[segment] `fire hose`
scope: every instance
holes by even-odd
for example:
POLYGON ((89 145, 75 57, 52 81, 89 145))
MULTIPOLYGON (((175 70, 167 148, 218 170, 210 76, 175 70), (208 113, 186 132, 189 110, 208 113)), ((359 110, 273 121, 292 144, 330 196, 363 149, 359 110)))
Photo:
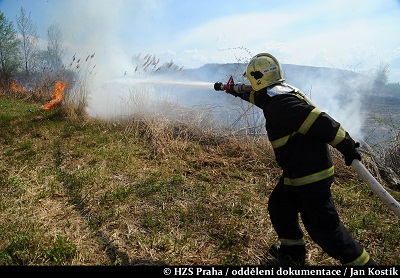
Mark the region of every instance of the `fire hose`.
MULTIPOLYGON (((351 165, 353 169, 359 176, 370 188, 380 199, 384 204, 388 207, 400 218, 400 206, 399 202, 391 196, 388 192, 372 175, 358 159, 354 159, 351 165)), ((229 91, 244 92, 249 92, 253 90, 252 85, 240 84, 234 84, 232 75, 226 84, 218 82, 214 84, 214 89, 217 91, 225 91, 229 94, 229 91)), ((306 95, 298 91, 298 92, 307 102, 315 107, 317 107, 306 95)))

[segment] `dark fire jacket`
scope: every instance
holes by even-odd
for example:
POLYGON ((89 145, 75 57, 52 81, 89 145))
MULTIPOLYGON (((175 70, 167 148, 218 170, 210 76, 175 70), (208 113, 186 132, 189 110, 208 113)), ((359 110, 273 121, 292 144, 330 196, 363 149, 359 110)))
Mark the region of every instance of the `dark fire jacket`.
POLYGON ((326 113, 311 105, 299 94, 297 89, 285 83, 270 86, 260 91, 244 92, 239 93, 231 90, 230 94, 252 103, 258 107, 263 111, 266 121, 266 130, 270 141, 274 150, 277 162, 283 171, 284 184, 291 190, 296 191, 309 189, 315 185, 330 185, 333 180, 334 174, 334 168, 328 144, 336 148, 344 155, 354 149, 355 143, 354 141, 341 125, 326 113))

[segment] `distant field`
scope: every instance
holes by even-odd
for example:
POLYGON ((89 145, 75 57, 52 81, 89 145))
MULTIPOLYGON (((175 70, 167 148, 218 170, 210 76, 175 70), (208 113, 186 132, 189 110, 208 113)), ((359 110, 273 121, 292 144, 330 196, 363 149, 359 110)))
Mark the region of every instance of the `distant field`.
POLYGON ((400 125, 400 98, 386 97, 369 97, 365 99, 364 106, 364 112, 366 117, 365 128, 368 131, 364 132, 369 136, 366 138, 366 142, 371 145, 385 143, 389 144, 388 140, 394 136, 399 135, 400 125))

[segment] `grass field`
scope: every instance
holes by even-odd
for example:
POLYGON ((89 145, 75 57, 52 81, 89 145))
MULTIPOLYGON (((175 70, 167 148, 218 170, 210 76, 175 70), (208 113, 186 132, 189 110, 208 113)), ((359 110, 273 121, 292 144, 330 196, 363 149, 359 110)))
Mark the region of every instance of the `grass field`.
MULTIPOLYGON (((275 161, 272 150, 266 138, 241 137, 204 130, 190 122, 182 123, 160 118, 134 118, 122 121, 107 121, 85 117, 68 117, 62 108, 46 111, 39 109, 40 105, 29 100, 0 96, 0 265, 203 265, 253 265, 268 264, 266 253, 270 245, 278 240, 271 225, 267 210, 268 197, 281 173, 275 161)), ((351 233, 367 250, 379 265, 400 265, 400 221, 356 175, 350 167, 345 166, 340 154, 332 150, 336 171, 336 179, 332 189, 337 208, 344 223, 351 233)), ((306 245, 308 250, 307 265, 340 265, 315 245, 306 232, 306 245)), ((382 182, 373 162, 363 153, 363 164, 382 182)), ((388 189, 392 196, 400 201, 400 192, 388 189)))

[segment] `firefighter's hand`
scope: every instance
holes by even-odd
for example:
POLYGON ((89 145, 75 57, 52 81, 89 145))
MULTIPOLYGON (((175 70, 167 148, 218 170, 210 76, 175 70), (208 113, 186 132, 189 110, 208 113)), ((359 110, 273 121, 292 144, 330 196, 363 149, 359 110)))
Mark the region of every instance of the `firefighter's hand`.
POLYGON ((243 92, 242 85, 244 84, 240 83, 236 83, 238 84, 234 84, 230 85, 228 93, 235 95, 240 94, 244 93, 243 92))
POLYGON ((345 164, 350 167, 354 159, 361 161, 361 157, 359 152, 358 149, 360 145, 358 142, 356 143, 355 144, 355 148, 351 151, 345 155, 345 164))

